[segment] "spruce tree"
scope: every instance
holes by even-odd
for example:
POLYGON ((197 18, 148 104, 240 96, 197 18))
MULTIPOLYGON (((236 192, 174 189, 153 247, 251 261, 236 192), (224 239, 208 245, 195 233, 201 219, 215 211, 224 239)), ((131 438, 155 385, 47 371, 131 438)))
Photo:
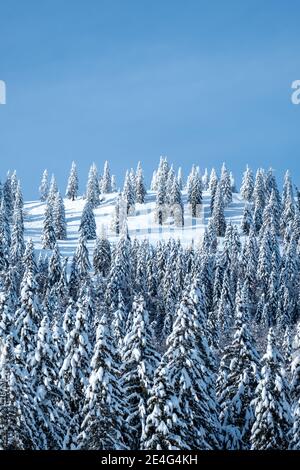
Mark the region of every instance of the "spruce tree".
POLYGON ((55 196, 54 202, 53 205, 53 223, 54 227, 55 235, 58 240, 65 240, 67 237, 66 221, 65 214, 65 209, 63 200, 59 192, 57 192, 55 196))
POLYGON ((291 421, 289 397, 289 387, 282 369, 283 364, 283 360, 276 346, 274 332, 272 328, 269 331, 267 349, 265 354, 262 359, 262 363, 261 378, 256 390, 256 396, 254 401, 255 419, 251 432, 251 450, 274 450, 278 449, 283 450, 289 448, 289 433, 291 429, 291 421))
POLYGON ((41 181, 40 188, 39 186, 40 198, 42 202, 46 201, 48 197, 49 189, 48 173, 47 169, 45 169, 42 176, 41 181))
POLYGON ((87 201, 83 209, 80 222, 79 229, 78 229, 81 235, 85 237, 86 240, 91 240, 96 238, 96 225, 95 218, 92 205, 89 201, 87 201))
POLYGON ((139 162, 137 167, 136 174, 136 191, 135 189, 136 197, 136 202, 139 203, 143 204, 145 201, 146 189, 144 183, 143 171, 141 165, 141 163, 139 162))
POLYGON ((124 440, 124 432, 125 422, 123 417, 125 404, 122 398, 122 394, 118 378, 118 365, 116 361, 116 353, 114 347, 113 340, 105 314, 101 319, 96 334, 96 342, 93 355, 91 361, 91 373, 85 393, 85 399, 82 414, 84 418, 81 427, 81 431, 78 438, 78 448, 92 450, 122 450, 127 449, 124 440))
POLYGON ((70 174, 68 180, 66 191, 66 197, 71 200, 73 201, 77 198, 78 194, 79 185, 78 181, 77 168, 75 163, 73 160, 71 167, 70 174))
POLYGON ((108 161, 105 161, 104 166, 102 179, 101 184, 101 192, 102 194, 111 193, 112 191, 111 179, 109 166, 108 161))
POLYGON ((245 201, 250 202, 252 201, 253 197, 254 185, 254 181, 253 174, 251 170, 247 164, 246 170, 243 175, 242 184, 240 190, 241 195, 245 201))
POLYGON ((44 216, 43 224, 42 243, 44 249, 53 249, 55 245, 56 241, 56 237, 54 228, 53 213, 53 208, 52 204, 48 200, 45 211, 44 216))

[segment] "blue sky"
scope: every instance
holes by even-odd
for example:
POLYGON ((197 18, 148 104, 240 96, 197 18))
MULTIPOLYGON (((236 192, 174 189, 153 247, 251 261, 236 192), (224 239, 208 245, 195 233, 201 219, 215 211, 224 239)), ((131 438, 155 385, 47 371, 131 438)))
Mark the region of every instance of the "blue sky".
POLYGON ((36 197, 40 176, 44 168, 56 174, 60 188, 64 190, 71 161, 75 160, 79 166, 81 190, 84 186, 89 166, 94 160, 100 169, 107 158, 120 184, 126 169, 136 165, 141 159, 148 180, 161 154, 166 155, 176 166, 182 164, 186 174, 194 161, 202 168, 221 165, 224 160, 237 177, 248 162, 253 168, 273 166, 280 179, 286 167, 291 169, 295 183, 300 184, 299 168, 300 138, 300 107, 291 103, 291 82, 300 78, 300 34, 299 30, 300 2, 292 0, 277 1, 139 0, 26 0, 1 0, 0 5, 0 78, 7 84, 7 104, 0 107, 0 172, 2 180, 8 169, 16 169, 21 178, 26 199, 36 197))

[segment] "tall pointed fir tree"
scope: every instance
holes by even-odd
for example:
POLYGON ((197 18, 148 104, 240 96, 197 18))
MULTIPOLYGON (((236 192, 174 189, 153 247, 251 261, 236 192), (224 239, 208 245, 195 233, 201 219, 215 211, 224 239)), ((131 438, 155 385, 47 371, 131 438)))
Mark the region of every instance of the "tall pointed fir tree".
POLYGON ((53 208, 52 204, 48 200, 45 211, 44 216, 43 224, 42 243, 44 249, 53 249, 56 242, 56 237, 54 228, 53 215, 53 208))
POLYGON ((79 185, 78 178, 76 163, 73 160, 71 167, 70 173, 67 184, 66 193, 66 197, 71 200, 73 201, 77 198, 78 194, 79 185))
POLYGON ((47 202, 53 206, 56 194, 58 192, 58 188, 55 176, 52 174, 50 182, 48 197, 47 202))
POLYGON ((102 194, 111 193, 112 191, 111 178, 109 166, 108 161, 105 161, 104 165, 103 174, 101 182, 101 192, 102 194))
POLYGON ((84 418, 81 427, 81 431, 78 438, 78 448, 92 450, 123 450, 127 448, 124 442, 125 429, 126 425, 124 418, 125 405, 118 378, 118 365, 116 361, 116 355, 113 340, 106 316, 103 315, 98 326, 96 336, 96 342, 92 359, 91 360, 91 373, 85 393, 85 399, 82 413, 84 418))
POLYGON ((91 240, 96 238, 96 225, 95 218, 92 205, 89 201, 87 201, 83 209, 80 222, 79 229, 80 234, 86 238, 86 240, 91 240))
POLYGON ((19 347, 15 349, 13 343, 13 339, 12 335, 7 335, 0 352, 0 449, 5 450, 36 450, 45 448, 45 436, 36 426, 36 409, 34 401, 34 394, 28 374, 23 361, 22 354, 19 347))
POLYGON ((58 371, 55 352, 55 348, 47 314, 42 320, 37 333, 35 353, 30 364, 32 381, 32 385, 35 395, 35 401, 38 411, 39 409, 37 427, 43 432, 46 437, 46 443, 47 449, 54 449, 58 450, 63 448, 64 437, 67 431, 67 415, 63 405, 64 397, 63 391, 57 386, 58 371))
POLYGON ((99 197, 100 193, 98 181, 98 173, 96 165, 93 163, 91 166, 89 171, 87 184, 86 191, 86 198, 89 203, 90 203, 92 208, 94 208, 98 206, 100 201, 99 197))
POLYGON ((110 243, 107 238, 104 228, 102 227, 101 235, 97 238, 93 254, 93 265, 95 274, 100 274, 104 277, 107 277, 109 273, 111 265, 111 248, 110 243))
POLYGON ((295 450, 300 450, 300 324, 298 323, 296 330, 296 332, 292 346, 293 348, 293 352, 292 356, 293 358, 291 366, 291 405, 293 421, 293 426, 291 434, 290 449, 295 450))
POLYGON ((130 329, 124 339, 122 354, 121 385, 124 393, 128 401, 126 413, 127 415, 126 419, 128 424, 132 429, 130 438, 130 442, 127 443, 131 449, 139 449, 141 437, 145 426, 146 411, 149 394, 153 382, 154 372, 159 363, 159 357, 154 346, 153 341, 152 332, 149 323, 149 318, 143 297, 140 296, 135 298, 132 307, 132 324, 130 329))
MULTIPOLYGON (((254 411, 252 403, 255 391, 259 378, 259 358, 254 344, 254 340, 251 333, 249 323, 250 316, 246 284, 244 284, 244 287, 237 292, 236 305, 236 316, 233 339, 231 343, 225 347, 221 363, 228 368, 222 388, 219 394, 219 401, 221 409, 220 419, 223 430, 224 438, 223 445, 225 449, 232 450, 250 449, 250 434, 252 426, 254 422, 254 411)), ((221 373, 224 373, 221 367, 221 373)))
POLYGON ((89 258, 89 252, 86 243, 86 239, 83 233, 81 233, 78 242, 74 258, 76 265, 76 271, 81 279, 84 279, 87 275, 91 267, 90 261, 89 258))
POLYGON ((172 217, 174 218, 174 222, 175 226, 180 227, 184 226, 184 207, 182 201, 181 192, 176 178, 175 177, 173 183, 169 197, 170 209, 172 217))
POLYGON ((112 310, 112 311, 116 309, 118 304, 118 292, 121 291, 127 308, 129 307, 132 301, 132 274, 130 254, 131 254, 131 242, 128 231, 127 223, 124 222, 121 235, 118 243, 115 249, 114 256, 111 265, 110 274, 109 272, 107 287, 105 295, 106 301, 108 305, 112 310))
POLYGON ((47 200, 49 191, 49 186, 48 173, 47 169, 45 169, 42 176, 41 181, 39 188, 40 198, 43 202, 47 200))
POLYGON ((223 163, 221 171, 220 183, 222 190, 224 201, 224 205, 226 206, 230 203, 232 202, 232 192, 230 176, 227 169, 225 165, 225 163, 223 163))
POLYGON ((275 339, 275 334, 272 328, 269 331, 267 349, 265 354, 262 359, 262 363, 261 378, 257 387, 254 403, 255 419, 251 432, 251 437, 250 441, 252 450, 274 450, 278 449, 283 450, 289 448, 289 435, 291 428, 291 420, 289 390, 289 386, 285 377, 283 369, 283 359, 276 346, 275 339))
POLYGON ((65 209, 63 200, 59 192, 57 192, 55 196, 54 202, 53 205, 53 222, 55 234, 56 238, 60 240, 65 240, 67 237, 66 221, 65 214, 65 209))
POLYGON ((145 188, 143 172, 140 161, 138 164, 136 172, 136 202, 139 203, 143 204, 145 202, 146 188, 145 188))
POLYGON ((224 236, 225 234, 226 226, 226 222, 224 212, 224 201, 222 189, 221 180, 217 187, 217 191, 216 191, 213 209, 212 216, 212 226, 214 227, 217 236, 224 236))
POLYGON ((89 325, 87 317, 87 310, 79 299, 77 306, 77 310, 75 322, 67 336, 65 344, 64 360, 59 373, 60 380, 59 385, 66 395, 67 409, 71 417, 69 425, 68 434, 65 440, 67 447, 73 449, 77 447, 77 439, 82 418, 82 409, 84 402, 84 396, 85 390, 88 384, 88 379, 90 375, 91 346, 89 338, 89 325))
POLYGON ((253 224, 252 209, 250 205, 249 204, 245 204, 243 212, 243 214, 241 222, 241 229, 243 234, 245 235, 249 235, 250 230, 253 224))
POLYGON ((130 172, 126 171, 126 172, 122 194, 122 199, 125 201, 126 205, 127 213, 128 215, 132 209, 133 210, 135 202, 135 189, 133 186, 133 181, 130 172))
POLYGON ((253 174, 251 170, 247 164, 246 170, 243 175, 242 184, 240 190, 241 195, 245 201, 250 202, 252 201, 253 197, 254 185, 254 181, 253 174))
POLYGON ((202 183, 201 178, 198 172, 194 171, 190 176, 189 178, 188 193, 188 202, 191 206, 192 217, 199 217, 200 213, 200 208, 202 201, 202 183))
MULTIPOLYGON (((208 345, 205 332, 206 316, 204 310, 203 298, 198 288, 193 286, 189 295, 184 296, 177 311, 172 332, 167 341, 167 350, 162 359, 162 363, 168 371, 168 382, 171 386, 172 392, 171 401, 175 401, 185 416, 185 426, 180 431, 180 439, 183 443, 183 448, 206 450, 219 447, 220 431, 216 398, 214 392, 214 360, 208 345)), ((150 439, 155 442, 154 436, 150 439)))

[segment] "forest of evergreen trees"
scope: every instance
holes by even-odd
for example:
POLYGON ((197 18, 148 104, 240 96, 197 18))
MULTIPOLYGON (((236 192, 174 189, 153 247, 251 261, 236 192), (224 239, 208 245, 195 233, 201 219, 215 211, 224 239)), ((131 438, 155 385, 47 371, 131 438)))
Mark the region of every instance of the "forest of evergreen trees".
MULTIPOLYGON (((211 214, 200 243, 186 246, 175 239, 153 243, 149 239, 139 240, 130 238, 126 222, 120 218, 120 207, 126 205, 128 218, 135 203, 143 204, 147 197, 142 167, 127 172, 122 190, 119 190, 106 162, 101 176, 93 163, 90 169, 84 195, 85 203, 80 222, 77 247, 71 259, 61 257, 58 242, 68 238, 64 201, 54 178, 44 172, 40 186, 40 198, 45 205, 42 235, 42 249, 38 254, 31 239, 24 240, 24 223, 26 216, 20 183, 15 172, 8 174, 0 192, 0 449, 94 449, 101 450, 150 449, 179 450, 300 449, 300 257, 300 196, 287 171, 282 190, 272 170, 258 169, 255 176, 250 168, 246 169, 239 192, 244 202, 244 210, 240 226, 225 219, 224 211, 232 202, 232 194, 237 191, 233 177, 224 164, 219 176, 214 169, 201 175, 198 167, 194 165, 186 181, 163 157, 153 175, 150 189, 156 196, 155 221, 162 226, 169 216, 176 226, 184 226, 183 191, 193 218, 198 218, 203 194, 209 194, 211 214), (94 209, 100 205, 108 192, 116 194, 114 212, 110 228, 119 238, 111 244, 105 230, 97 231, 94 209), (86 240, 95 240, 93 253, 89 253, 86 240)), ((73 162, 64 197, 74 201, 79 197, 79 183, 76 166, 73 162)))

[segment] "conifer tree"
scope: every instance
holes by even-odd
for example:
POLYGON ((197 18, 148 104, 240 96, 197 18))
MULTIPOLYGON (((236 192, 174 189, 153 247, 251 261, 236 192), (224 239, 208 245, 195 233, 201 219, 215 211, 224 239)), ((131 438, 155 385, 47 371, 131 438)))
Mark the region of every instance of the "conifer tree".
POLYGON ((104 165, 103 174, 101 182, 101 193, 103 194, 112 192, 111 178, 110 171, 108 161, 105 161, 104 165))
POLYGON ((225 163, 223 163, 222 167, 220 180, 220 184, 222 191, 225 206, 232 202, 232 190, 231 185, 230 176, 225 165, 225 163))
POLYGON ((136 191, 135 189, 136 197, 136 202, 139 203, 143 204, 145 201, 146 189, 144 183, 143 171, 142 170, 141 163, 139 162, 137 167, 136 174, 136 191))
POLYGON ((93 266, 96 274, 100 274, 105 278, 109 273, 111 265, 111 250, 110 243, 107 238, 103 227, 102 229, 101 235, 97 238, 93 255, 93 266))
POLYGON ((93 163, 90 168, 89 172, 88 177, 86 192, 86 196, 87 202, 89 202, 90 203, 92 208, 94 208, 98 206, 100 201, 99 199, 100 193, 98 181, 98 173, 96 165, 93 163))
POLYGON ((49 198, 48 200, 44 214, 43 227, 42 240, 43 248, 46 249, 53 249, 55 245, 56 241, 56 237, 54 229, 53 214, 53 210, 52 205, 49 201, 49 198))
POLYGON ((250 202, 252 201, 253 197, 254 185, 254 181, 253 174, 251 170, 247 164, 246 170, 243 175, 242 183, 240 191, 241 195, 245 201, 250 202))
POLYGON ((66 193, 66 197, 71 200, 73 201, 77 198, 78 194, 79 185, 78 178, 76 163, 73 160, 71 167, 70 173, 67 184, 66 193))
POLYGON ((96 225, 95 218, 92 205, 89 201, 87 201, 83 209, 80 224, 78 229, 81 235, 85 237, 86 240, 91 240, 96 238, 96 225))
POLYGON ((63 200, 59 192, 57 192, 53 203, 53 220, 55 235, 57 239, 61 240, 65 240, 67 237, 66 221, 65 216, 65 209, 63 200))
POLYGON ((81 430, 78 440, 78 448, 82 449, 97 450, 123 450, 127 448, 124 442, 124 428, 126 424, 123 417, 125 407, 118 379, 118 365, 116 361, 116 354, 110 330, 105 314, 101 319, 96 334, 96 342, 93 355, 91 361, 91 373, 85 393, 85 399, 82 414, 84 418, 81 426, 81 430))
POLYGON ((127 415, 126 419, 128 424, 132 429, 129 445, 130 449, 139 449, 141 437, 145 424, 145 419, 148 397, 153 382, 154 372, 158 365, 159 361, 159 357, 154 347, 152 332, 149 323, 149 318, 143 297, 140 296, 135 298, 132 307, 132 324, 130 329, 124 339, 122 354, 122 371, 121 385, 128 402, 127 415))
POLYGON ((41 181, 40 188, 39 186, 40 198, 42 202, 46 201, 48 197, 49 189, 48 173, 47 169, 45 169, 42 176, 41 181))
POLYGON ((262 359, 262 363, 261 378, 256 390, 256 397, 254 401, 255 419, 251 433, 251 449, 256 450, 265 450, 288 449, 289 445, 289 433, 291 429, 291 421, 289 397, 289 387, 282 369, 283 364, 283 360, 276 346, 274 330, 270 329, 268 337, 267 349, 265 354, 262 359))
POLYGON ((252 213, 251 206, 248 204, 247 203, 244 207, 243 214, 241 222, 241 229, 243 234, 248 235, 249 235, 250 228, 252 227, 253 223, 252 213))
POLYGON ((217 237, 218 236, 225 236, 226 224, 224 213, 224 202, 223 197, 222 188, 221 184, 218 184, 214 202, 213 210, 212 215, 212 224, 216 232, 217 237))

